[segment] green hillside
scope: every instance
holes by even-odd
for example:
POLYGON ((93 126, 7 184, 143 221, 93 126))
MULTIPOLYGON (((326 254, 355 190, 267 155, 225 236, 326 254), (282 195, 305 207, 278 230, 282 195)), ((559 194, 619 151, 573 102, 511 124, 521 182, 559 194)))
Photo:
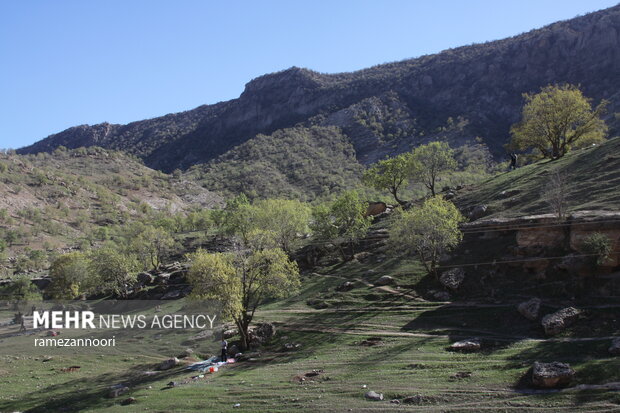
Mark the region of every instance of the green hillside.
POLYGON ((46 266, 48 256, 103 238, 101 230, 112 225, 127 223, 157 211, 187 211, 194 208, 210 208, 221 203, 221 197, 189 181, 153 170, 145 166, 135 157, 118 152, 92 147, 73 150, 57 150, 50 154, 42 153, 35 155, 0 154, 0 269, 14 268, 19 262, 22 270, 35 270, 46 266))
POLYGON ((545 160, 519 168, 514 171, 501 173, 475 187, 467 188, 459 192, 455 202, 464 210, 468 210, 478 205, 487 205, 489 217, 512 217, 553 212, 546 200, 549 182, 554 174, 559 174, 565 183, 566 193, 565 199, 569 211, 598 210, 618 211, 620 207, 620 138, 613 138, 601 145, 571 152, 561 159, 552 161, 545 160))
POLYGON ((284 197, 292 199, 311 200, 319 196, 335 193, 359 184, 362 168, 355 158, 355 151, 347 138, 338 127, 313 127, 307 128, 299 127, 277 131, 270 135, 261 135, 235 148, 207 164, 194 167, 184 176, 200 183, 206 188, 231 196, 241 193, 245 193, 252 198, 284 197))

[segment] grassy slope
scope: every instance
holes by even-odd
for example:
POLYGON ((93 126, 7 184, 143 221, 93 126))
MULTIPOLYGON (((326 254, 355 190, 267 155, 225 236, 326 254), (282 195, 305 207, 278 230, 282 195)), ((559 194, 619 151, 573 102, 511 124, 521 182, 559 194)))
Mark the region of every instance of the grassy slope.
MULTIPOLYGON (((612 411, 620 407, 619 393, 590 390, 528 395, 514 388, 533 361, 567 361, 578 371, 577 383, 598 384, 620 380, 620 359, 608 356, 609 335, 620 334, 616 325, 606 326, 588 341, 571 340, 590 319, 586 316, 560 338, 567 340, 544 340, 539 327, 517 315, 513 303, 477 307, 424 301, 417 294, 415 286, 422 278, 418 262, 380 257, 377 261, 322 268, 319 274, 306 274, 300 295, 267 305, 258 315, 257 319, 278 323, 278 335, 256 361, 239 363, 199 380, 170 389, 164 389, 170 380, 181 381, 195 374, 180 368, 153 376, 145 376, 142 372, 153 369, 157 362, 182 352, 187 334, 173 334, 160 338, 141 335, 123 343, 114 355, 60 355, 45 364, 42 360, 47 353, 0 357, 0 411, 28 411, 39 412, 76 411, 118 412, 129 411, 180 412, 227 411, 267 412, 312 411, 336 412, 347 411, 416 411, 423 407, 427 411, 612 411), (487 350, 478 354, 458 354, 444 350, 453 340, 477 335, 487 342, 487 350), (130 383, 132 392, 118 399, 105 399, 106 388, 120 382, 130 383), (385 274, 393 275, 401 288, 373 288, 366 284, 385 274), (422 395, 421 405, 390 405, 389 399, 422 395), (345 294, 333 290, 344 278, 355 281, 357 287, 345 294), (363 396, 368 389, 384 393, 387 400, 380 402, 366 401, 363 396), (326 297, 328 308, 319 310, 307 305, 308 299, 326 297), (382 345, 372 347, 360 346, 360 342, 371 336, 382 336, 382 345), (300 382, 295 378, 316 369, 324 370, 317 379, 300 382), (282 344, 291 342, 303 345, 297 352, 282 352, 282 344), (83 366, 78 373, 59 373, 59 369, 70 365, 83 366), (121 406, 119 402, 130 395, 138 400, 132 407, 121 406), (451 377, 458 372, 472 372, 471 378, 457 379, 451 377)), ((5 345, 27 343, 32 337, 5 338, 5 345)), ((200 354, 212 349, 213 343, 203 342, 195 348, 200 354)), ((590 309, 599 317, 608 310, 590 309)))
POLYGON ((557 172, 566 177, 568 193, 566 198, 569 211, 586 210, 618 210, 620 206, 620 138, 614 138, 599 146, 575 151, 556 161, 543 161, 523 167, 511 172, 506 172, 494 177, 472 189, 461 191, 455 202, 465 210, 476 205, 487 204, 490 210, 490 216, 500 216, 509 217, 547 213, 552 211, 544 199, 544 189, 549 179, 549 175, 557 172), (507 197, 500 194, 504 191, 519 191, 507 197))

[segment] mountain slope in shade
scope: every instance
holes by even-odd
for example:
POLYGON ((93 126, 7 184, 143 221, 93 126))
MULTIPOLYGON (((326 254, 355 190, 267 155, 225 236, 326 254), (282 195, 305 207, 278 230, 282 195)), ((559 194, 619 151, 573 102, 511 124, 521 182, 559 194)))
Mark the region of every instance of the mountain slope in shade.
POLYGON ((103 124, 70 128, 18 151, 23 154, 50 151, 61 145, 71 148, 94 145, 127 151, 140 157, 152 168, 169 171, 207 162, 260 134, 270 134, 279 129, 302 125, 338 126, 346 133, 361 163, 371 163, 387 154, 395 154, 445 134, 446 122, 457 120, 461 125, 459 133, 448 136, 448 140, 466 140, 479 135, 497 155, 503 154, 502 146, 509 140, 509 126, 518 120, 524 92, 533 92, 550 83, 578 83, 587 95, 596 101, 610 99, 608 120, 613 134, 618 130, 618 118, 613 114, 620 111, 620 5, 608 9, 560 22, 507 39, 446 50, 440 53, 348 73, 325 74, 294 67, 280 72, 262 76, 249 82, 239 98, 179 113, 123 125, 103 124))

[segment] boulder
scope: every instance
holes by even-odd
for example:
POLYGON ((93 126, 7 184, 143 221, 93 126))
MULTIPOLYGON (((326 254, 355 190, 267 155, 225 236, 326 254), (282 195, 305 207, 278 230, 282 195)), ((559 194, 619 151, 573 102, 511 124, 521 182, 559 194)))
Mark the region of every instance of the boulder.
POLYGON ((443 286, 452 290, 457 290, 465 279, 465 272, 463 268, 454 268, 449 270, 442 273, 439 279, 440 282, 443 286))
POLYGON ((150 273, 146 272, 140 272, 137 276, 137 281, 139 285, 152 285, 154 281, 154 278, 150 273))
POLYGON ((343 292, 349 291, 354 288, 354 283, 349 281, 347 281, 343 283, 336 287, 336 291, 343 292))
POLYGON ((477 351, 481 349, 481 343, 480 339, 476 338, 471 338, 469 339, 463 340, 455 342, 450 346, 450 350, 454 351, 467 352, 473 352, 477 351))
POLYGON ((517 307, 518 312, 524 317, 528 319, 533 321, 538 318, 541 304, 541 300, 538 298, 533 298, 529 300, 521 303, 517 307))
POLYGON ((414 395, 416 396, 409 396, 403 399, 403 403, 406 404, 415 404, 417 405, 422 404, 424 403, 424 399, 423 396, 419 395, 414 395))
POLYGON ((487 205, 478 205, 472 209, 468 216, 471 222, 478 219, 481 218, 487 214, 488 209, 487 205))
POLYGON ((254 331, 255 335, 259 337, 265 342, 269 340, 276 334, 276 330, 275 326, 271 323, 259 323, 254 331))
POLYGON ((444 291, 430 291, 431 295, 437 300, 442 301, 449 301, 451 298, 449 293, 444 291))
POLYGON ((554 313, 545 315, 542 319, 542 325, 547 335, 556 335, 563 331, 571 325, 578 319, 580 312, 581 311, 573 307, 568 307, 557 311, 554 313))
POLYGON ((383 202, 369 202, 365 216, 373 216, 378 215, 386 211, 387 207, 387 204, 383 202))
POLYGON ((229 339, 237 335, 238 334, 238 330, 236 329, 230 329, 223 331, 223 333, 222 334, 224 339, 229 339))
POLYGON ((393 284, 394 280, 391 276, 382 276, 374 282, 374 285, 377 286, 384 286, 388 285, 393 284))
POLYGON ((121 405, 128 405, 132 404, 136 402, 136 399, 132 397, 129 397, 121 402, 121 405))
POLYGON ((557 362, 547 363, 535 362, 532 369, 532 384, 537 387, 544 388, 549 388, 564 387, 570 384, 576 372, 566 363, 557 362))
POLYGON ((612 343, 608 350, 610 354, 615 355, 620 355, 620 337, 619 337, 612 340, 612 343))
POLYGON ((158 367, 158 370, 167 370, 172 368, 175 367, 180 364, 180 362, 178 358, 174 357, 169 359, 168 359, 160 363, 158 367))
POLYGON ((126 393, 130 390, 128 387, 121 384, 117 384, 110 387, 108 394, 109 399, 110 398, 115 398, 120 396, 126 393))
POLYGON ((179 358, 184 358, 191 357, 194 353, 193 349, 187 348, 189 349, 184 350, 179 356, 179 358))
POLYGON ((375 391, 370 391, 365 394, 365 398, 370 400, 377 401, 382 401, 384 397, 383 394, 374 392, 375 391))

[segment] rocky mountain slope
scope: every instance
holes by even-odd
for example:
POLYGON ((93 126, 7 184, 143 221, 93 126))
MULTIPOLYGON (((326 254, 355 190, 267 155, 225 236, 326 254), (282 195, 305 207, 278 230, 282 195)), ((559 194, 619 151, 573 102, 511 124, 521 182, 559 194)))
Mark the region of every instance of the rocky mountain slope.
POLYGON ((127 151, 140 157, 152 168, 169 171, 207 162, 260 134, 267 134, 299 124, 340 127, 348 137, 361 163, 370 163, 388 154, 394 154, 439 136, 455 141, 481 136, 496 155, 503 152, 502 145, 509 139, 509 126, 518 120, 524 92, 534 92, 546 84, 567 82, 581 85, 586 95, 596 100, 607 99, 611 101, 608 118, 613 134, 618 130, 618 117, 614 115, 620 107, 620 5, 611 8, 547 26, 543 28, 502 40, 450 49, 437 54, 381 65, 351 73, 325 74, 294 67, 280 72, 262 76, 249 82, 239 98, 212 105, 205 105, 189 111, 123 125, 104 124, 73 127, 18 151, 23 154, 50 151, 62 145, 71 148, 94 145, 127 151), (458 125, 456 133, 444 135, 458 125))
POLYGON ((197 208, 211 208, 223 204, 221 197, 184 178, 172 176, 148 168, 133 156, 96 147, 73 150, 57 150, 52 154, 24 155, 0 154, 0 257, 10 257, 23 253, 28 254, 34 250, 49 251, 77 246, 81 243, 103 238, 107 227, 116 224, 123 224, 151 213, 188 211, 197 208))

